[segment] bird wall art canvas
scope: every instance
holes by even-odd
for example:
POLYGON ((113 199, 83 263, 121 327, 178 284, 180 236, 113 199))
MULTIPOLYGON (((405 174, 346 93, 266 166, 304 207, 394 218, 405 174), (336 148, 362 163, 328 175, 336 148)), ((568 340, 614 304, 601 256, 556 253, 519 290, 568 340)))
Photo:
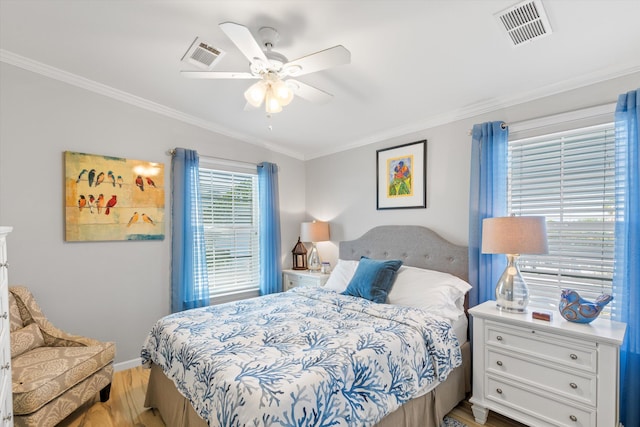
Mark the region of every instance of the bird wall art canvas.
POLYGON ((149 240, 164 240, 165 193, 164 188, 164 164, 138 160, 66 151, 64 155, 65 165, 65 240, 70 242, 83 241, 149 240))

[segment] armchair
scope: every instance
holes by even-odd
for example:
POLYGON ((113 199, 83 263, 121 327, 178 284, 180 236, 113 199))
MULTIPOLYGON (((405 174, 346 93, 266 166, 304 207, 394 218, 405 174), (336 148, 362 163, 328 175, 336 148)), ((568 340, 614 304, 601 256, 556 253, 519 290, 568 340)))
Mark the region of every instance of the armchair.
POLYGON ((9 287, 9 305, 14 422, 16 426, 31 426, 46 427, 56 425, 83 404, 94 397, 99 391, 101 402, 109 400, 115 352, 115 344, 110 342, 102 342, 89 338, 69 334, 53 326, 45 317, 30 291, 24 287, 9 287))

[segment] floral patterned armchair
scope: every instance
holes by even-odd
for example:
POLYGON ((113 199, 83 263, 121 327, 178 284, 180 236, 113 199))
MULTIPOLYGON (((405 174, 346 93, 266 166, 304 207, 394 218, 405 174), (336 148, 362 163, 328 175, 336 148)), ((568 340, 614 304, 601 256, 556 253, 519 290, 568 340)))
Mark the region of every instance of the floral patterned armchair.
POLYGON ((14 421, 16 426, 33 426, 44 427, 56 425, 83 404, 93 398, 99 391, 101 401, 106 402, 109 398, 115 352, 115 344, 69 334, 53 326, 45 317, 30 291, 24 287, 10 287, 9 292, 9 301, 14 421))

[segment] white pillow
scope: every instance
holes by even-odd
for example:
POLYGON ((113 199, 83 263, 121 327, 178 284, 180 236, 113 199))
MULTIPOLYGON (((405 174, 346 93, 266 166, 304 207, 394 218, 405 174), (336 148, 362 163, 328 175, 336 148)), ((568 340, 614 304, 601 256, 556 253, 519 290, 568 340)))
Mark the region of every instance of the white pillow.
POLYGON ((452 320, 458 319, 464 312, 464 302, 465 294, 471 289, 471 285, 455 276, 446 273, 406 266, 402 266, 399 270, 392 288, 388 296, 388 303, 419 308, 452 320))
POLYGON ((403 265, 399 270, 395 281, 394 287, 398 284, 410 286, 417 286, 434 288, 444 285, 452 286, 457 289, 463 294, 469 291, 472 287, 470 284, 459 278, 449 273, 403 265))
POLYGON ((331 273, 329 278, 324 286, 325 289, 330 289, 340 293, 345 290, 354 275, 358 265, 359 261, 345 260, 341 260, 339 259, 337 264, 331 273))

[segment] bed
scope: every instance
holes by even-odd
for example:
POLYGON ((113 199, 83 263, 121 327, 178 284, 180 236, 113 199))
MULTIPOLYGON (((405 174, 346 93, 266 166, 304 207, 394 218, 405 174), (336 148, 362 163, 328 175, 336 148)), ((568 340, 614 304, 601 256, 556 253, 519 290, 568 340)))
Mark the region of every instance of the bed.
MULTIPOLYGON (((166 425, 174 427, 199 427, 209 425, 374 425, 378 427, 418 426, 439 427, 442 418, 461 401, 470 390, 470 350, 466 315, 445 319, 438 309, 435 316, 416 309, 395 304, 378 304, 359 298, 343 296, 331 289, 296 288, 288 292, 256 299, 263 304, 258 308, 251 300, 171 315, 164 318, 152 329, 143 348, 143 364, 151 370, 145 406, 158 409, 166 425), (227 368, 227 359, 220 359, 198 373, 188 367, 198 364, 199 341, 217 341, 218 348, 206 352, 218 352, 238 358, 237 364, 227 368), (256 354, 238 347, 239 335, 254 336, 259 323, 272 323, 280 330, 258 332, 262 343, 270 342, 256 354), (333 359, 334 353, 348 353, 351 357, 363 348, 367 353, 367 363, 375 365, 374 369, 360 371, 360 358, 348 370, 333 359), (322 328, 332 329, 335 322, 343 328, 337 348, 328 349, 322 342, 322 328), (438 356, 408 352, 407 348, 418 347, 407 338, 412 335, 431 337, 427 347, 438 356), (282 366, 294 361, 298 367, 286 373, 275 373, 266 361, 272 356, 282 366), (182 333, 193 346, 192 350, 176 349, 170 346, 182 333), (282 337, 295 337, 306 340, 303 355, 282 337), (281 319, 292 320, 302 328, 297 335, 280 323, 281 319), (395 391, 390 399, 375 392, 375 384, 395 391), (380 340, 402 349, 397 354, 378 347, 380 340), (210 331, 217 321, 232 326, 223 333, 210 331), (306 324, 307 319, 319 314, 323 322, 319 325, 306 324), (249 326, 236 323, 238 315, 254 319, 249 326), (189 327, 181 327, 179 321, 189 314, 189 327), (330 372, 332 383, 324 382, 322 373, 330 372), (227 372, 223 382, 217 375, 226 368, 227 372), (309 346, 309 338, 318 336, 318 341, 309 346), (436 337, 432 329, 441 330, 443 335, 436 337), (180 363, 172 365, 168 359, 178 359, 180 363), (290 312, 278 307, 297 307, 290 312), (346 377, 351 387, 345 394, 346 377), (347 337, 354 330, 359 338, 347 337), (192 333, 204 331, 201 339, 192 333), (274 407, 282 407, 281 412, 271 412, 274 407), (360 319, 365 314, 375 320, 360 319), (233 377, 241 383, 226 381, 233 377)), ((358 265, 358 260, 402 260, 397 276, 441 272, 466 281, 468 274, 467 248, 447 241, 431 230, 420 226, 381 226, 372 229, 356 240, 340 242, 339 261, 329 281, 337 282, 347 266, 358 265)), ((393 301, 412 296, 398 290, 393 301)), ((391 303, 397 280, 387 298, 391 303)), ((463 309, 458 297, 458 308, 463 309)))

